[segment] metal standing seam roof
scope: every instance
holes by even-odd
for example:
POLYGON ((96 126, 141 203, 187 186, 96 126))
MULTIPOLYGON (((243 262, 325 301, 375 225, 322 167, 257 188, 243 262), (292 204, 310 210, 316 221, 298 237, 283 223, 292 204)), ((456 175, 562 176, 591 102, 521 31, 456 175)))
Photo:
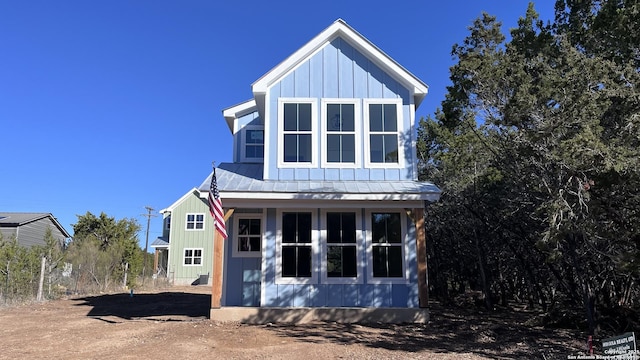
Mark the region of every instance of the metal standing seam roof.
POLYGON ((162 237, 158 237, 149 245, 152 247, 162 247, 169 246, 169 242, 164 238, 162 237))
MULTIPOLYGON (((295 180, 263 180, 263 164, 223 163, 216 170, 216 176, 218 188, 224 198, 224 192, 247 193, 297 193, 320 194, 380 194, 417 195, 421 194, 438 195, 442 192, 437 186, 430 182, 408 181, 343 181, 295 180)), ((202 192, 209 191, 212 172, 198 188, 202 192)))

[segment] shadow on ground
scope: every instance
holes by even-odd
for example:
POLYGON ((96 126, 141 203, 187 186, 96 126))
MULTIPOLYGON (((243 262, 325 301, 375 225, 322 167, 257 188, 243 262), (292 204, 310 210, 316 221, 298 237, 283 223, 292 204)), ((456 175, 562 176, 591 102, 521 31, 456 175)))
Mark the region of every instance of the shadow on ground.
POLYGON ((427 324, 369 324, 365 325, 332 323, 326 323, 292 326, 270 324, 266 326, 282 336, 304 342, 319 343, 358 344, 369 347, 416 352, 427 349, 443 353, 471 353, 497 359, 566 359, 568 355, 584 353, 579 332, 559 329, 548 329, 527 325, 525 321, 534 315, 530 313, 518 313, 511 310, 502 312, 472 312, 434 307, 431 311, 431 321, 427 324))
MULTIPOLYGON (((144 293, 132 295, 128 293, 89 296, 76 299, 79 303, 75 305, 91 307, 86 316, 99 318, 112 316, 127 320, 138 319, 171 320, 187 320, 193 318, 208 318, 211 302, 211 296, 207 294, 176 292, 164 292, 160 293, 144 293)), ((112 322, 104 319, 100 319, 105 321, 112 322)))

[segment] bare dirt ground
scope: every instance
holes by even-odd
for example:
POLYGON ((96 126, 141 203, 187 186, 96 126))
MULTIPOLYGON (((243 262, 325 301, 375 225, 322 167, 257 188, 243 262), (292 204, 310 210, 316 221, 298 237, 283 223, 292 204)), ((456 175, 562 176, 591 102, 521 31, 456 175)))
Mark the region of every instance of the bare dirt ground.
POLYGON ((132 297, 127 293, 81 296, 41 303, 0 308, 0 359, 285 359, 524 359, 567 359, 568 355, 584 354, 584 335, 577 331, 538 328, 524 323, 536 314, 522 311, 507 311, 487 313, 441 308, 435 303, 432 308, 431 323, 423 325, 352 325, 332 323, 318 323, 306 325, 246 325, 235 323, 218 323, 208 319, 210 303, 210 287, 192 286, 137 292, 132 297))

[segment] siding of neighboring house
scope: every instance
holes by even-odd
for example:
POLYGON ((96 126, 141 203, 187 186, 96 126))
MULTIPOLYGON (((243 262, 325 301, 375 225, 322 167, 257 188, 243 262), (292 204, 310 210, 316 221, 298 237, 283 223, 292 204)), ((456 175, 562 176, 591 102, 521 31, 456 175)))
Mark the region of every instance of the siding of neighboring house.
MULTIPOLYGON (((372 181, 418 180, 414 164, 416 160, 412 122, 415 110, 408 90, 341 38, 336 38, 289 74, 270 88, 268 99, 268 110, 270 118, 270 125, 265 136, 269 143, 269 162, 265 169, 264 178, 274 180, 343 180, 372 181), (296 98, 317 98, 318 103, 317 112, 321 107, 319 103, 321 98, 402 99, 402 112, 403 120, 402 129, 406 129, 404 145, 404 169, 364 168, 364 158, 360 159, 361 168, 323 168, 318 160, 317 168, 278 168, 277 153, 278 135, 278 98, 296 98)), ((316 134, 314 152, 321 154, 320 137, 316 134)), ((362 131, 359 135, 362 140, 365 135, 362 131)), ((363 151, 361 157, 365 156, 363 151)))
POLYGON ((208 205, 205 199, 201 199, 196 192, 193 192, 171 210, 171 222, 169 234, 169 267, 167 270, 169 280, 178 285, 186 285, 191 284, 198 279, 200 275, 206 275, 211 273, 212 265, 212 260, 211 255, 213 251, 213 220, 209 213, 208 205), (202 263, 199 265, 184 266, 184 255, 185 249, 202 249, 202 263), (204 229, 200 230, 186 230, 186 220, 187 214, 204 214, 204 229))
MULTIPOLYGON (((37 215, 31 220, 23 221, 18 225, 7 227, 0 227, 0 231, 2 234, 4 240, 10 240, 15 236, 21 246, 29 247, 34 246, 42 246, 46 245, 44 238, 48 228, 50 228, 53 238, 58 240, 62 245, 68 238, 68 234, 63 233, 49 215, 37 215)), ((14 218, 18 216, 24 217, 24 215, 17 215, 12 217, 14 218)), ((10 216, 7 220, 11 220, 10 216)))

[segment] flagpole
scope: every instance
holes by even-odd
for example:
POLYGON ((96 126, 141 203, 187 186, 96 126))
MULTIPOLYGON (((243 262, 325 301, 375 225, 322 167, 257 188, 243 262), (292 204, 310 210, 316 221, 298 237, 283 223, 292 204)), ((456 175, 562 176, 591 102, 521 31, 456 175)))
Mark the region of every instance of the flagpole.
MULTIPOLYGON (((217 228, 217 220, 215 216, 213 216, 214 224, 214 231, 212 265, 212 284, 211 309, 217 309, 221 307, 222 284, 223 276, 223 269, 222 265, 224 248, 223 250, 223 240, 217 228)), ((212 161, 212 178, 211 183, 213 184, 215 176, 215 161, 212 161)), ((210 190, 209 198, 211 199, 211 188, 210 190)), ((211 201, 210 206, 211 208, 211 201)))

